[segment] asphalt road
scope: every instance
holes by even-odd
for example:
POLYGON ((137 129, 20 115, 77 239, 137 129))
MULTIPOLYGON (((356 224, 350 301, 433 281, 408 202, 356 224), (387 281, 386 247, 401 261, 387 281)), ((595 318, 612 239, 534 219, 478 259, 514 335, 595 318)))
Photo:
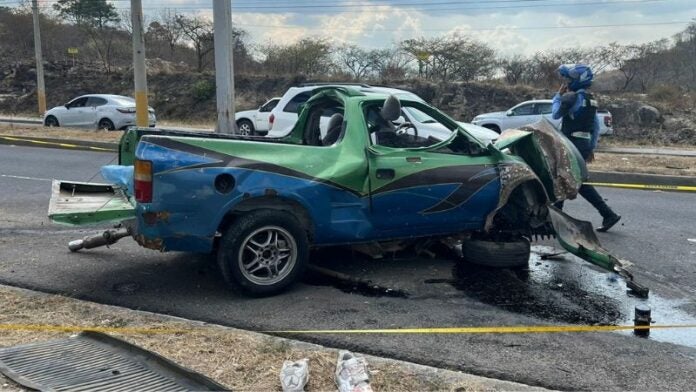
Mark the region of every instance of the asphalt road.
MULTIPOLYGON (((66 242, 95 231, 51 225, 45 217, 52 178, 87 181, 115 156, 111 154, 5 146, 0 146, 0 282, 107 303, 208 321, 258 331, 279 330, 518 325, 628 323, 638 299, 627 296, 622 282, 569 256, 556 261, 532 259, 529 271, 490 270, 456 265, 448 260, 428 260, 409 257, 379 261, 354 258, 346 250, 321 253, 316 260, 337 270, 372 279, 375 284, 405 292, 406 298, 357 288, 341 287, 326 281, 308 281, 277 297, 261 299, 242 298, 226 290, 209 256, 177 253, 165 254, 141 249, 128 238, 112 247, 70 254, 66 242)), ((294 335, 299 339, 497 378, 557 389, 628 390, 691 390, 696 383, 696 348, 696 335, 692 331, 653 332, 648 340, 625 333, 593 333, 441 335, 294 335)), ((654 319, 659 323, 696 323, 696 243, 687 240, 696 238, 693 209, 696 194, 599 189, 623 218, 621 226, 599 237, 608 248, 635 263, 633 270, 638 280, 650 287, 654 319)), ((576 216, 591 217, 596 224, 600 217, 583 201, 567 203, 567 211, 576 216)))

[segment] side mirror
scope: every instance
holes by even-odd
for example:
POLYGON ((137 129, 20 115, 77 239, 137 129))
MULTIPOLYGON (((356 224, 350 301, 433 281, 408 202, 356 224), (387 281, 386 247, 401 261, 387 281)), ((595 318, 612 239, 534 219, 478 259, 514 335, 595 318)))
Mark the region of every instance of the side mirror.
POLYGON ((506 116, 512 116, 514 113, 512 109, 510 111, 509 109, 506 113, 506 116))

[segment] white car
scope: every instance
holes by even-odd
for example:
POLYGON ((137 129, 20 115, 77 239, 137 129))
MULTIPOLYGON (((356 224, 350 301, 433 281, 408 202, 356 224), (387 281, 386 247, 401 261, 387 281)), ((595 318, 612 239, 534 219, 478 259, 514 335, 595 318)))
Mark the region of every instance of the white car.
MULTIPOLYGON (((417 131, 419 136, 428 138, 431 137, 441 140, 445 140, 451 135, 451 131, 446 127, 425 113, 413 107, 402 107, 402 119, 398 119, 395 123, 409 122, 413 124, 417 131)), ((490 129, 467 123, 457 122, 462 128, 470 134, 486 144, 493 142, 500 134, 490 129)))
MULTIPOLYGON (((121 130, 135 125, 135 100, 129 97, 117 95, 97 94, 79 96, 62 106, 54 107, 45 113, 43 122, 46 127, 56 127, 60 126, 112 130, 121 130)), ((154 108, 148 107, 149 126, 154 127, 156 123, 154 108)))
POLYGON ((259 109, 243 111, 235 113, 235 119, 239 134, 244 135, 257 135, 264 136, 268 133, 269 127, 269 119, 270 113, 275 107, 281 99, 280 97, 274 97, 259 107, 259 109))
MULTIPOLYGON (((473 124, 491 129, 499 133, 504 130, 512 128, 518 128, 522 126, 537 122, 542 118, 546 118, 560 131, 561 119, 553 119, 551 114, 552 110, 552 100, 532 100, 523 102, 506 111, 488 113, 477 115, 472 121, 473 124)), ((609 135, 613 134, 612 121, 612 117, 611 113, 605 110, 597 110, 597 117, 599 118, 600 130, 600 135, 609 135)))
MULTIPOLYGON (((383 93, 394 95, 398 97, 407 97, 421 101, 423 100, 413 93, 403 90, 384 87, 378 87, 361 84, 321 83, 309 83, 303 84, 298 87, 292 87, 286 92, 272 111, 269 120, 270 126, 267 137, 282 137, 290 133, 298 118, 298 113, 301 105, 305 103, 309 98, 315 94, 316 89, 329 86, 347 86, 356 88, 363 93, 383 93)), ((325 133, 328 120, 332 113, 328 113, 321 117, 320 127, 323 137, 325 133)))

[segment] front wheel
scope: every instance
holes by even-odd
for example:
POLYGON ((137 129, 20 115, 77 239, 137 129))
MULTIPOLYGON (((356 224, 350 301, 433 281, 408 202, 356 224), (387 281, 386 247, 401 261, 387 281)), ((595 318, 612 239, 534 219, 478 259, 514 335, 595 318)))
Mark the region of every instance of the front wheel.
POLYGON ((528 266, 531 250, 530 242, 525 238, 521 238, 516 240, 498 241, 479 239, 470 239, 463 242, 462 247, 462 253, 464 260, 471 263, 488 267, 501 268, 509 268, 524 267, 528 266))
POLYGON ((286 289, 301 277, 308 262, 308 251, 309 245, 306 231, 294 217, 281 211, 273 210, 258 210, 246 214, 237 219, 223 235, 218 252, 217 260, 226 283, 234 290, 253 296, 266 296, 276 294, 286 289))
POLYGON ((255 135, 254 134, 254 127, 252 122, 248 120, 244 119, 237 121, 237 125, 238 129, 240 135, 249 136, 255 135))

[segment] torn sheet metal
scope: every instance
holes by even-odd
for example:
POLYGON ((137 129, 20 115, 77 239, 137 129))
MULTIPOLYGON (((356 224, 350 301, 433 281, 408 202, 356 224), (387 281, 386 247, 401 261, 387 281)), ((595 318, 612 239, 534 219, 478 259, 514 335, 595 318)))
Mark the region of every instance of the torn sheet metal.
POLYGON ((554 207, 550 205, 549 210, 549 214, 559 242, 565 249, 579 257, 606 270, 615 272, 623 277, 626 281, 628 288, 641 297, 647 297, 649 289, 635 282, 632 274, 625 269, 631 264, 626 261, 619 260, 602 247, 591 224, 585 221, 581 221, 573 218, 554 207))

